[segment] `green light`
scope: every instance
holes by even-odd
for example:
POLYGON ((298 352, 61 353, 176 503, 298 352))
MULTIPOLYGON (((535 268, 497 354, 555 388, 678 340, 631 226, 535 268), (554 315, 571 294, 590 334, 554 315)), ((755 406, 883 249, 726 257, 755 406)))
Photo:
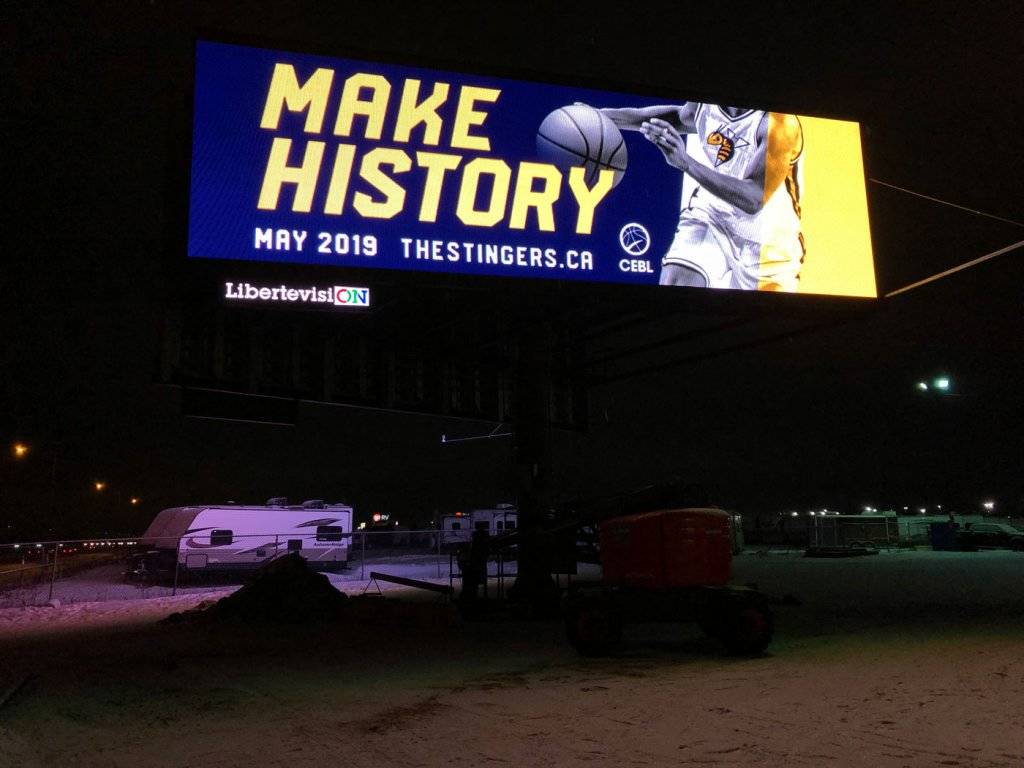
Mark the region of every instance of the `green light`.
POLYGON ((927 391, 929 387, 927 383, 923 381, 919 381, 916 386, 917 386, 917 389, 923 391, 927 391))
POLYGON ((934 380, 934 385, 937 389, 944 390, 948 390, 950 383, 949 379, 945 377, 941 377, 934 380))

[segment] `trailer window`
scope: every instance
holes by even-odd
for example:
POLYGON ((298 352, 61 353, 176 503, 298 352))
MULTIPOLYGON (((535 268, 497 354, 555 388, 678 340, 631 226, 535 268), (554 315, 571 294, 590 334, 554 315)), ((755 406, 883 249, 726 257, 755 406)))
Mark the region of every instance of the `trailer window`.
POLYGON ((340 542, 342 539, 343 530, 341 526, 325 525, 317 526, 316 537, 316 541, 321 542, 340 542))
POLYGON ((496 530, 501 531, 504 529, 504 522, 500 520, 496 522, 496 530))
POLYGON ((505 523, 505 528, 508 529, 515 529, 516 527, 516 521, 514 520, 506 520, 505 523))
POLYGON ((210 542, 211 546, 229 545, 233 543, 233 531, 224 529, 215 529, 211 531, 210 538, 210 542))
POLYGON ((451 525, 451 529, 454 530, 461 530, 461 522, 452 522, 451 525))
POLYGON ((479 531, 489 531, 490 527, 488 521, 477 521, 475 524, 475 529, 479 531))

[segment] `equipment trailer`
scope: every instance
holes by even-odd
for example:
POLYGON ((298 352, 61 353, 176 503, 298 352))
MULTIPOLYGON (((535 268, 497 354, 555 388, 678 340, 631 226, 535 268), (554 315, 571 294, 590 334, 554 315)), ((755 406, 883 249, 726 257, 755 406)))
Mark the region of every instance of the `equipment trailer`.
POLYGON ((603 655, 614 651, 621 645, 623 625, 628 622, 693 621, 731 653, 750 655, 761 653, 771 642, 774 624, 767 598, 752 588, 728 586, 732 558, 728 513, 717 509, 670 509, 612 518, 600 524, 599 535, 603 579, 600 584, 577 586, 570 591, 565 608, 566 633, 570 643, 583 655, 603 655))

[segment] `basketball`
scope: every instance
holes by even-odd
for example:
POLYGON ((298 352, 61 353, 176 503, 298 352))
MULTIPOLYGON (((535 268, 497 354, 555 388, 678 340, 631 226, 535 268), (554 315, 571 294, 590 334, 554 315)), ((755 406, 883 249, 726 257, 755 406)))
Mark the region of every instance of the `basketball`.
POLYGON ((585 171, 585 183, 591 187, 596 183, 600 171, 605 169, 614 171, 613 187, 620 182, 627 165, 627 148, 621 132, 611 120, 598 110, 588 105, 576 104, 562 107, 552 112, 542 121, 537 134, 537 151, 542 160, 565 170, 574 167, 583 167, 585 171))

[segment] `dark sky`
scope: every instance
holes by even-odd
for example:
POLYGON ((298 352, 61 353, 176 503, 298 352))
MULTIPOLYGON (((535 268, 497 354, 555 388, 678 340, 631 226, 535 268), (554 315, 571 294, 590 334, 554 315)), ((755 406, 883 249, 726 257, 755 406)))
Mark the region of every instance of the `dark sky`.
MULTIPOLYGON (((1024 220, 1020 11, 1015 3, 906 3, 880 12, 869 5, 755 3, 624 4, 617 12, 580 3, 293 2, 284 3, 38 3, 8 12, 3 56, 5 164, 9 181, 4 230, 0 437, 32 443, 31 463, 3 458, 0 520, 29 531, 55 476, 60 520, 76 528, 138 530, 159 507, 203 499, 261 501, 269 495, 335 498, 398 516, 493 503, 515 495, 507 440, 440 446, 441 432, 476 428, 433 419, 305 405, 295 429, 184 420, 174 393, 153 383, 160 325, 174 263, 184 258, 181 230, 187 200, 182 185, 194 37, 256 38, 281 48, 434 62, 474 70, 519 70, 662 90, 721 94, 722 103, 749 103, 862 121, 868 176, 1010 219, 1024 220), (103 499, 86 492, 93 477, 111 483, 103 499), (125 507, 132 493, 144 498, 138 511, 125 507)), ((611 491, 679 475, 708 485, 717 501, 746 511, 787 506, 978 502, 982 495, 997 497, 1004 509, 1024 507, 1022 258, 1021 251, 918 291, 886 301, 838 327, 593 390, 591 431, 557 435, 557 489, 563 496, 611 491), (922 399, 911 390, 915 380, 942 372, 954 377, 956 397, 922 399)), ((1023 229, 869 185, 879 286, 888 291, 1021 239, 1023 229)), ((642 343, 653 331, 641 325, 625 343, 642 343)))

